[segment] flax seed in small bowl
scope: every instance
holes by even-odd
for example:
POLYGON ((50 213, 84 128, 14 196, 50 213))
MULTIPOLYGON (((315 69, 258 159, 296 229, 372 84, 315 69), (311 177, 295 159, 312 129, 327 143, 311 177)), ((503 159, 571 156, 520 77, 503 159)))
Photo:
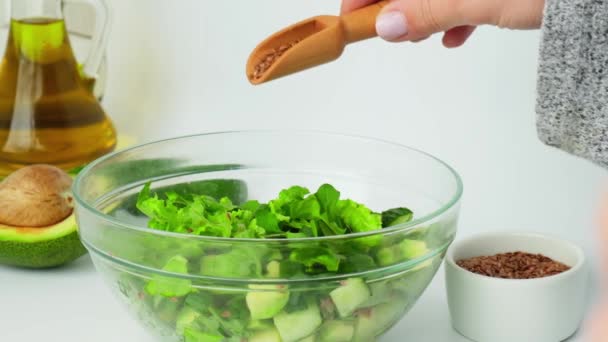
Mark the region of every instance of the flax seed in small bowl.
POLYGON ((585 313, 589 274, 583 250, 570 242, 548 236, 530 233, 499 232, 479 234, 459 241, 450 248, 446 257, 446 285, 452 324, 455 330, 475 342, 560 342, 571 336, 577 331, 585 313))

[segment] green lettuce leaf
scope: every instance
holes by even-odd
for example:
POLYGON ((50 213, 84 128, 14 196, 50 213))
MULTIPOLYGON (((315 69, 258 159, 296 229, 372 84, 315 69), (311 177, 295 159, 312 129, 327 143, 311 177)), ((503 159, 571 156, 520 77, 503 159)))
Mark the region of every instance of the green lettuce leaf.
POLYGON ((328 184, 323 184, 325 185, 320 186, 318 190, 315 195, 320 205, 322 212, 327 213, 331 213, 335 208, 339 200, 340 196, 340 192, 337 191, 333 186, 328 184))
POLYGON ((211 334, 232 337, 247 337, 246 325, 250 318, 246 303, 244 294, 234 294, 227 297, 214 295, 204 292, 190 294, 185 301, 185 305, 194 310, 198 313, 195 324, 199 331, 211 334))
POLYGON ((341 257, 333 251, 326 248, 318 247, 316 248, 303 248, 294 250, 289 256, 289 260, 299 263, 305 266, 308 271, 314 271, 317 266, 322 265, 327 271, 334 272, 338 271, 341 257))
POLYGON ((381 215, 374 213, 368 208, 351 200, 341 200, 337 205, 340 217, 347 227, 353 232, 364 232, 381 229, 382 227, 381 215))
POLYGON ((221 342, 225 339, 223 335, 210 334, 203 332, 198 331, 187 327, 184 331, 184 336, 185 342, 221 342))
POLYGON ((240 206, 241 209, 246 211, 255 212, 260 208, 261 204, 256 200, 251 200, 244 203, 240 206))
POLYGON ((272 213, 270 209, 266 206, 256 212, 255 217, 256 224, 264 229, 267 234, 278 234, 282 233, 279 224, 280 221, 276 214, 272 213))
POLYGON ((227 253, 221 254, 203 256, 200 262, 200 271, 202 275, 228 278, 233 277, 260 277, 263 271, 261 261, 262 257, 268 250, 262 246, 253 246, 251 247, 244 247, 234 248, 227 253))
POLYGON ((382 216, 382 225, 384 228, 401 224, 406 223, 411 221, 413 217, 413 213, 410 209, 406 208, 395 208, 383 212, 381 216, 382 216))
POLYGON ((320 205, 315 196, 310 196, 305 199, 292 202, 290 206, 290 217, 293 219, 297 219, 310 220, 318 218, 320 215, 320 205))
POLYGON ((349 256, 344 260, 340 266, 340 272, 345 274, 349 273, 353 273, 366 271, 374 269, 376 266, 375 260, 371 256, 364 254, 348 254, 349 256))
POLYGON ((150 218, 148 225, 152 228, 173 232, 222 237, 230 237, 232 234, 232 222, 226 213, 235 207, 228 198, 223 198, 219 201, 205 195, 193 196, 182 196, 176 193, 171 192, 166 194, 164 199, 159 198, 156 194, 151 196, 150 185, 148 182, 138 196, 137 208, 150 218))
POLYGON ((294 186, 287 189, 281 191, 278 198, 270 201, 268 204, 272 212, 276 214, 283 220, 288 220, 289 216, 289 206, 292 202, 299 201, 303 200, 306 195, 310 193, 309 189, 299 186, 294 186))

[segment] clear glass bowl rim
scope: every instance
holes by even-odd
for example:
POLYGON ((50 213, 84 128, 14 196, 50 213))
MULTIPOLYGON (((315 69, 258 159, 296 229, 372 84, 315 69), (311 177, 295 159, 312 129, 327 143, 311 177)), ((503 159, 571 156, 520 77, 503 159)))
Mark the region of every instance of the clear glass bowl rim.
POLYGON ((185 238, 202 241, 231 243, 264 244, 275 244, 313 242, 340 241, 361 238, 370 236, 402 233, 417 227, 438 217, 458 204, 463 194, 463 183, 459 174, 449 165, 440 159, 426 152, 400 144, 377 138, 366 137, 366 136, 327 132, 315 130, 296 130, 286 129, 279 130, 272 129, 268 130, 242 130, 214 132, 188 135, 149 142, 138 145, 111 153, 92 162, 82 169, 75 179, 72 192, 75 200, 80 206, 99 219, 124 229, 138 231, 144 233, 179 239, 185 238), (96 209, 79 195, 82 187, 82 179, 98 165, 121 155, 136 151, 144 147, 176 141, 185 141, 189 139, 217 135, 250 134, 287 134, 304 134, 362 140, 399 148, 422 155, 433 160, 447 169, 456 182, 456 190, 446 204, 423 216, 406 223, 379 230, 341 235, 317 237, 286 239, 279 239, 231 238, 191 235, 151 229, 147 227, 124 223, 117 219, 96 209))

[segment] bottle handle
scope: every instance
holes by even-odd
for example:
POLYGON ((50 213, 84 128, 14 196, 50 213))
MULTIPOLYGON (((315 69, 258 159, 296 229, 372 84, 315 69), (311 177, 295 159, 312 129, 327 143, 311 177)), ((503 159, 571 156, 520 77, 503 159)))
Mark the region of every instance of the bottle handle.
POLYGON ((92 6, 95 11, 95 28, 92 37, 92 46, 83 64, 82 70, 85 76, 95 79, 97 79, 99 71, 104 60, 106 50, 110 33, 111 27, 112 14, 110 8, 105 0, 64 0, 64 2, 76 2, 86 3, 92 6))

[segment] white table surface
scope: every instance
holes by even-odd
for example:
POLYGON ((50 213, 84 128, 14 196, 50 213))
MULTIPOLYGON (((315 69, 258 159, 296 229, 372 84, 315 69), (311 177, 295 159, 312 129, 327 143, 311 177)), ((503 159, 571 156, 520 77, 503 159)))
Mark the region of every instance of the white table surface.
MULTIPOLYGON (((115 11, 115 20, 108 53, 109 63, 108 88, 104 104, 120 131, 148 140, 212 131, 259 128, 277 128, 321 129, 382 138, 415 147, 436 155, 449 163, 462 175, 465 185, 460 233, 464 235, 491 230, 515 229, 545 232, 573 240, 591 254, 595 253, 596 231, 594 221, 598 197, 605 191, 606 171, 540 143, 536 133, 534 108, 539 33, 480 28, 462 49, 442 49, 438 36, 424 43, 393 45, 374 40, 349 47, 340 61, 263 87, 251 87, 244 78, 243 65, 250 51, 260 39, 285 25, 313 15, 336 12, 340 1, 279 0, 225 1, 108 0, 115 11)), ((97 274, 87 257, 60 270, 36 272, 0 267, 0 342, 60 341, 65 342, 141 342, 150 340, 114 299, 97 274)), ((441 271, 413 310, 386 338, 384 342, 466 342, 450 327, 441 271)), ((580 336, 569 342, 581 342, 580 336)))
MULTIPOLYGON (((0 268, 0 341, 23 342, 51 341, 74 342, 127 342, 144 342, 153 340, 126 312, 96 273, 88 255, 65 268, 47 271, 31 271, 8 268, 0 268)), ((450 326, 444 286, 443 270, 440 270, 433 282, 410 313, 391 331, 383 338, 381 342, 465 342, 470 341, 454 331, 450 326)), ((582 338, 576 336, 567 342, 582 342, 582 338)))

